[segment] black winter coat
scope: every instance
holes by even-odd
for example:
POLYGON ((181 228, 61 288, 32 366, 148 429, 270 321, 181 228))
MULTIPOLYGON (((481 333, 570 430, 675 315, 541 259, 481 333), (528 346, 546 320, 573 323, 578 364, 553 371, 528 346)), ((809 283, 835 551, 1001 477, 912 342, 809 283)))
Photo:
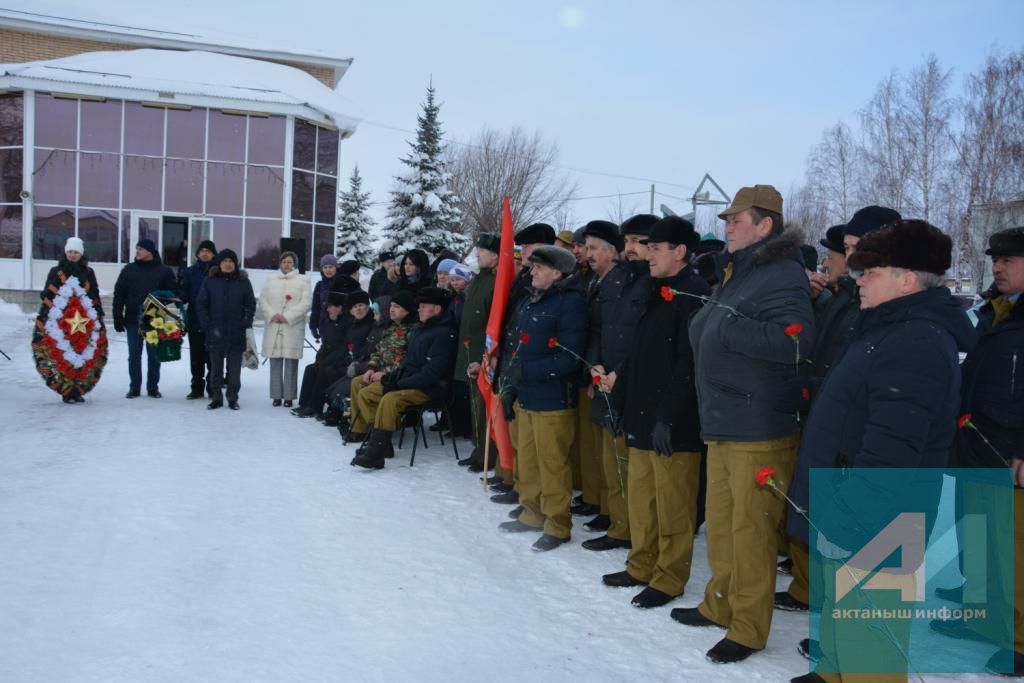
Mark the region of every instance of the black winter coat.
POLYGON ((366 354, 370 336, 376 326, 373 315, 368 312, 362 320, 357 320, 349 315, 345 331, 344 343, 347 354, 347 363, 359 360, 366 354))
POLYGON ((187 305, 187 321, 189 331, 200 333, 204 331, 199 320, 195 307, 200 289, 207 277, 210 269, 213 265, 212 261, 207 262, 197 259, 192 265, 180 271, 178 287, 179 296, 183 303, 187 305))
MULTIPOLYGON (((645 308, 650 287, 649 267, 646 261, 631 262, 622 260, 618 262, 598 284, 590 306, 589 336, 585 358, 592 365, 602 365, 606 373, 616 372, 616 382, 621 381, 628 352, 633 345, 637 323, 645 308)), ((618 416, 609 416, 609 403, 595 393, 591 413, 594 421, 610 429, 618 420, 618 416)))
POLYGON ((95 274, 92 268, 88 266, 88 262, 84 256, 77 262, 73 263, 62 257, 56 266, 52 267, 48 273, 44 288, 40 294, 41 300, 53 295, 51 287, 57 290, 64 284, 59 275, 62 271, 66 278, 75 277, 79 280, 80 285, 84 288, 96 312, 98 321, 102 324, 104 315, 99 289, 95 274))
POLYGON ((977 342, 962 365, 962 384, 960 414, 970 413, 978 431, 964 429, 958 433, 956 466, 966 468, 983 467, 994 468, 1005 467, 1005 463, 999 458, 1024 457, 1024 295, 1022 295, 1010 311, 1009 315, 994 327, 995 311, 991 300, 978 311, 977 342), (977 432, 984 435, 992 445, 986 445, 977 432), (993 453, 992 447, 1000 454, 993 453))
POLYGON ((797 377, 798 361, 802 362, 810 350, 815 333, 808 280, 798 246, 804 240, 801 231, 788 230, 731 254, 724 252, 715 256, 722 275, 709 303, 694 315, 690 329, 690 340, 694 350, 696 379, 704 441, 758 441, 776 439, 794 434, 799 428, 797 417, 803 380, 797 377), (783 330, 793 323, 803 327, 797 343, 783 330), (731 276, 725 277, 726 264, 731 264, 731 276))
POLYGON ((675 294, 669 302, 661 295, 662 286, 700 296, 709 296, 712 290, 691 265, 673 277, 661 279, 646 278, 643 282, 644 297, 632 344, 626 358, 624 371, 616 380, 612 394, 612 405, 620 412, 627 445, 640 450, 653 451, 652 433, 657 422, 661 422, 671 427, 673 452, 699 452, 702 446, 692 350, 688 333, 690 317, 703 305, 700 299, 675 294))
POLYGON ((367 290, 371 301, 375 301, 382 296, 390 296, 398 290, 398 286, 388 278, 387 272, 383 268, 379 268, 371 275, 369 286, 367 290))
POLYGON ((226 354, 243 352, 246 347, 246 330, 252 326, 256 307, 256 302, 252 286, 245 271, 237 269, 231 273, 224 273, 215 265, 209 270, 209 274, 199 291, 196 303, 196 311, 202 328, 205 332, 205 345, 207 350, 226 354))
POLYGON ((315 338, 319 339, 323 337, 322 323, 326 322, 327 316, 326 311, 327 293, 332 290, 332 285, 339 276, 337 275, 333 278, 328 278, 321 272, 321 279, 315 284, 313 292, 308 325, 310 331, 315 338))
POLYGON ((177 280, 172 269, 164 264, 158 254, 154 254, 151 261, 135 261, 126 265, 121 271, 115 285, 113 300, 113 316, 116 326, 123 324, 135 325, 138 323, 142 304, 146 296, 155 291, 163 290, 177 292, 177 280))
POLYGON ((348 316, 340 315, 332 321, 328 314, 320 321, 321 339, 321 345, 316 354, 316 363, 319 368, 330 368, 343 369, 347 366, 350 355, 346 347, 346 338, 350 320, 348 316))
POLYGON ((809 362, 803 366, 809 376, 810 400, 813 402, 827 373, 836 363, 846 347, 860 314, 860 301, 855 281, 848 276, 844 276, 839 280, 837 289, 825 304, 820 307, 816 303, 814 308, 816 333, 813 346, 808 357, 809 362))
POLYGON ((519 378, 512 375, 513 371, 510 367, 510 360, 515 353, 519 342, 519 323, 521 310, 530 295, 532 279, 530 268, 522 268, 513 280, 509 292, 498 350, 494 386, 496 392, 499 387, 512 386, 519 378))
POLYGON ((397 371, 397 384, 399 389, 419 389, 425 392, 433 402, 444 401, 448 395, 455 358, 457 333, 450 311, 445 311, 439 315, 415 326, 411 331, 405 355, 397 371))
MULTIPOLYGON (((934 473, 908 473, 899 486, 922 493, 941 490, 941 471, 949 465, 957 423, 961 379, 958 364, 958 350, 969 350, 975 334, 959 303, 944 286, 889 301, 863 313, 844 354, 826 378, 803 431, 800 452, 789 494, 797 506, 808 509, 811 468, 837 468, 831 475, 831 503, 826 510, 810 510, 813 519, 830 542, 853 552, 894 518, 892 512, 899 504, 902 490, 894 490, 864 476, 861 470, 872 468, 936 468, 934 473)), ((809 525, 801 514, 788 515, 787 532, 807 542, 809 525)))

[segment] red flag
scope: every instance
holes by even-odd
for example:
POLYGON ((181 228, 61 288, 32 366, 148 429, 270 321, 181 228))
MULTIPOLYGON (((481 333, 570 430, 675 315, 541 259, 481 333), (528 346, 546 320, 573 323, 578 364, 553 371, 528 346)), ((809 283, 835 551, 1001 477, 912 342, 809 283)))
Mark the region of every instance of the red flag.
MULTIPOLYGON (((515 276, 514 251, 514 231, 509 197, 506 195, 503 200, 502 224, 499 256, 496 272, 495 284, 490 313, 486 328, 485 355, 491 368, 494 367, 507 306, 509 293, 515 276)), ((495 389, 492 385, 493 379, 484 372, 480 372, 477 378, 478 387, 485 401, 492 438, 498 449, 501 466, 510 471, 515 454, 511 444, 507 424, 503 418, 500 405, 491 394, 495 389)))

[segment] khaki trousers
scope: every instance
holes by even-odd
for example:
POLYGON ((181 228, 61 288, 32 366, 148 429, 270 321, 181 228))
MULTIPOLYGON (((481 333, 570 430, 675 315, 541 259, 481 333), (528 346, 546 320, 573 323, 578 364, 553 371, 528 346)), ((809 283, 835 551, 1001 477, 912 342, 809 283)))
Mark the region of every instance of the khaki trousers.
POLYGON ((587 394, 587 389, 579 389, 576 411, 576 431, 575 448, 579 451, 580 484, 583 500, 588 503, 601 506, 603 513, 607 514, 605 499, 603 467, 601 461, 601 437, 602 428, 591 420, 591 408, 592 400, 587 394))
POLYGON ((524 508, 518 519, 525 524, 543 529, 545 533, 560 538, 569 538, 571 529, 570 507, 573 489, 569 452, 575 432, 575 411, 570 409, 547 411, 533 411, 525 409, 517 404, 515 423, 519 424, 517 464, 519 503, 524 508))
POLYGON ((789 537, 789 555, 792 561, 792 580, 787 590, 790 596, 797 600, 806 604, 810 603, 809 572, 809 547, 802 541, 793 537, 789 537))
POLYGON ((653 588, 672 596, 682 594, 691 572, 699 477, 700 453, 681 452, 668 456, 659 456, 655 452, 629 448, 628 494, 629 528, 632 545, 628 558, 627 570, 632 577, 646 582, 653 588))
POLYGON ((629 474, 629 461, 624 436, 615 436, 608 430, 601 427, 601 461, 604 477, 607 511, 610 517, 611 523, 607 532, 608 537, 618 540, 630 540, 629 510, 627 503, 627 485, 629 474))
POLYGON ((378 429, 386 431, 394 430, 403 412, 410 407, 430 404, 430 397, 420 389, 410 389, 395 391, 384 394, 381 383, 364 384, 362 377, 354 377, 351 386, 351 395, 353 410, 352 430, 356 432, 366 432, 371 424, 378 429))
POLYGON ((762 649, 767 641, 773 612, 776 575, 777 541, 776 530, 786 502, 773 489, 757 486, 755 475, 762 467, 772 467, 776 472, 775 479, 783 490, 788 489, 796 459, 799 435, 794 434, 788 437, 760 442, 708 441, 706 521, 708 560, 712 575, 698 610, 707 618, 728 628, 727 638, 750 648, 762 649))

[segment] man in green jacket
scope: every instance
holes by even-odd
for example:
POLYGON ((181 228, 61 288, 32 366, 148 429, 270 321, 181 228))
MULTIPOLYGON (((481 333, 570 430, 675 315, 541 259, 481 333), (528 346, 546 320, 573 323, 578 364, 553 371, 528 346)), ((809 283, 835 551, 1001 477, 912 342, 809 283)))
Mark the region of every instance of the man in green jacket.
MULTIPOLYGON (((459 461, 459 465, 467 465, 472 472, 482 472, 486 421, 485 403, 476 383, 484 351, 487 323, 489 318, 495 283, 494 267, 497 263, 501 237, 495 233, 480 233, 477 244, 477 258, 480 269, 467 288, 459 333, 459 345, 454 371, 454 381, 468 383, 468 391, 471 401, 471 410, 473 422, 473 452, 468 458, 459 461)), ((496 451, 492 449, 491 465, 497 461, 496 451)))

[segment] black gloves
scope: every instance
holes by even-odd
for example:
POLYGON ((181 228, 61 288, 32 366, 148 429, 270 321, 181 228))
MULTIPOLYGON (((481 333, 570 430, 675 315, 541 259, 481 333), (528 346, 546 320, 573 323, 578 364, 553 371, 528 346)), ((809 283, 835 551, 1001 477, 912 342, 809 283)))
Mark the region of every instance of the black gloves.
POLYGON ((659 456, 671 456, 673 453, 671 428, 663 422, 657 422, 654 427, 652 433, 652 439, 654 450, 659 456))
POLYGON ((121 333, 125 332, 125 326, 124 319, 115 315, 114 320, 114 327, 115 331, 121 333))
POLYGON ((395 372, 388 372, 381 379, 382 388, 384 394, 399 390, 398 383, 398 378, 395 372))
POLYGON ((501 408, 506 421, 511 423, 515 418, 514 409, 513 407, 517 397, 516 391, 506 391, 501 394, 501 408))

